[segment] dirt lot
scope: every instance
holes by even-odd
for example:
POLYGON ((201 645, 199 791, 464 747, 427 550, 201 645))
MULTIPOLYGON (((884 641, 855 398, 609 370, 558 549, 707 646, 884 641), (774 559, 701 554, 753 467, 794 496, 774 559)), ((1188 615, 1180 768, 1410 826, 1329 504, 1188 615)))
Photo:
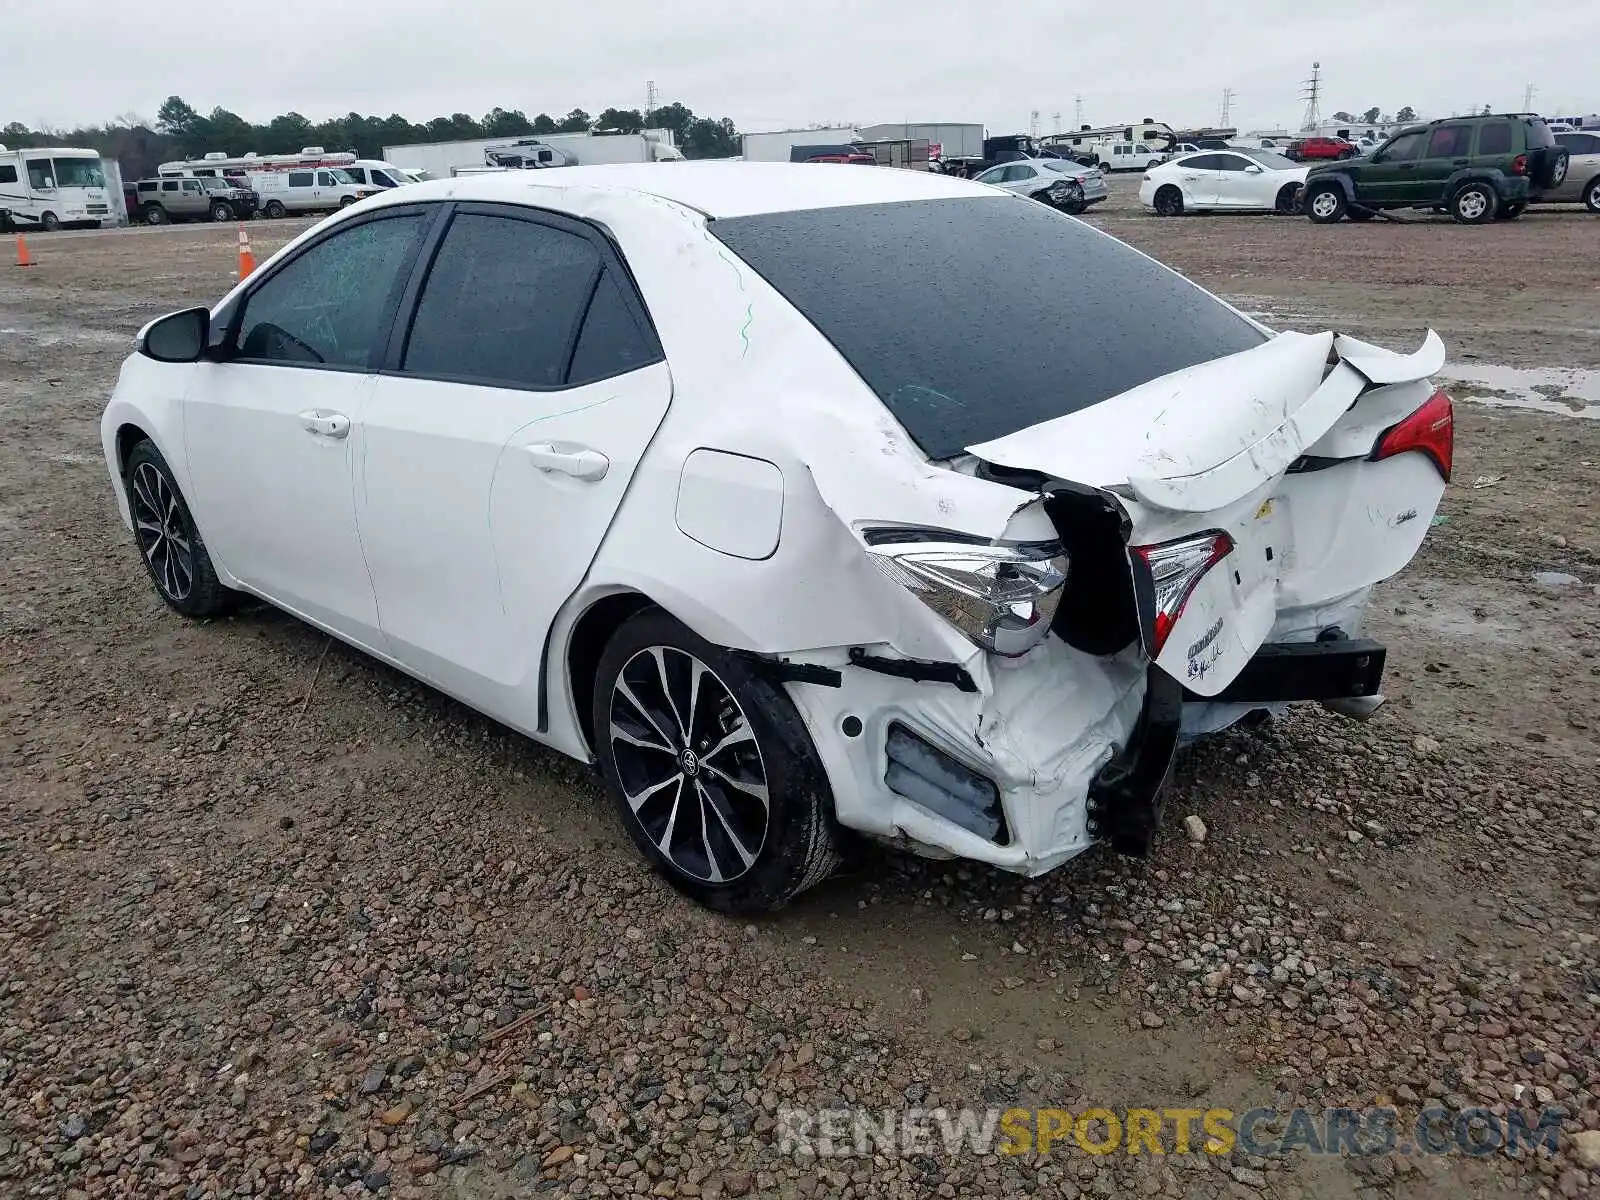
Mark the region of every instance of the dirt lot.
MULTIPOLYGON (((1275 324, 1343 330, 1410 350, 1430 324, 1449 343, 1458 417, 1456 475, 1425 551, 1375 602, 1376 634, 1390 643, 1389 706, 1363 727, 1314 711, 1186 753, 1156 856, 1143 864, 1094 853, 1038 881, 878 854, 769 922, 731 922, 691 908, 651 880, 584 771, 271 610, 189 625, 160 605, 115 514, 98 442, 98 415, 134 329, 154 314, 214 298, 232 281, 232 226, 30 238, 36 267, 0 266, 0 1116, 0 1195, 10 1196, 1015 1196, 1592 1196, 1600 1192, 1600 1146, 1586 1159, 1574 1134, 1600 1128, 1600 819, 1594 727, 1600 720, 1600 515, 1595 512, 1600 352, 1599 221, 1574 209, 1470 230, 1434 220, 1318 228, 1299 218, 1145 217, 1121 179, 1094 221, 1275 324), (1567 1109, 1561 1154, 1346 1157, 1086 1154, 1068 1139, 1046 1157, 947 1153, 810 1160, 779 1152, 778 1112, 848 1104, 872 1108, 1398 1106, 1404 1131, 1424 1106, 1567 1109), (1193 813, 1210 827, 1204 845, 1189 844, 1179 822, 1193 813)), ((258 255, 298 226, 255 223, 258 255)))

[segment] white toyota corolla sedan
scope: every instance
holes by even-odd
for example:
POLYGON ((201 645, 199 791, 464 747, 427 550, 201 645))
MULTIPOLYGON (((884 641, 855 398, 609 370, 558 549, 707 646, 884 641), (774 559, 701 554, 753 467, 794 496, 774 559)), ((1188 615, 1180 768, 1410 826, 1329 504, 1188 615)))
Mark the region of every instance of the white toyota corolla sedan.
POLYGON ((1239 149, 1222 151, 1204 151, 1188 154, 1147 170, 1142 179, 1139 194, 1142 205, 1164 216, 1177 216, 1185 212, 1221 210, 1294 212, 1311 164, 1298 164, 1270 150, 1239 149))
POLYGON ((675 887, 726 912, 772 908, 829 874, 846 833, 1037 875, 1104 840, 1135 854, 1150 848, 1176 743, 1292 700, 1313 700, 1358 717, 1378 703, 1385 649, 1361 634, 1369 591, 1417 552, 1452 465, 1451 401, 1428 382, 1445 354, 1435 334, 1408 357, 1329 332, 1273 334, 1167 268, 1078 220, 992 188, 921 172, 787 164, 653 164, 485 175, 398 188, 327 219, 280 251, 214 307, 169 314, 144 328, 103 417, 104 451, 123 517, 160 596, 178 613, 204 618, 249 593, 599 770, 632 839, 675 887))

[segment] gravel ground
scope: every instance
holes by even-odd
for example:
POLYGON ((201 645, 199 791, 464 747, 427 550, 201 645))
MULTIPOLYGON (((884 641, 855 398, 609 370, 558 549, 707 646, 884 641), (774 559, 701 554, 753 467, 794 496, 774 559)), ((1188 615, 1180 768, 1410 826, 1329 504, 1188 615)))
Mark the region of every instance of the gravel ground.
MULTIPOLYGON (((1155 856, 1144 864, 1093 853, 1036 882, 878 853, 768 922, 729 921, 692 908, 655 883, 614 826, 590 774, 270 609, 189 625, 158 604, 116 519, 97 443, 98 414, 132 330, 155 313, 215 297, 231 278, 232 226, 31 239, 38 266, 0 274, 0 1002, 0 1196, 1017 1196, 1595 1196, 1600 1163, 1573 1134, 1600 1129, 1600 799, 1594 790, 1600 524, 1592 507, 1600 424, 1571 417, 1459 404, 1457 475, 1427 549, 1374 605, 1379 635, 1390 642, 1389 707, 1363 727, 1313 711, 1185 753, 1155 856), (1297 1105, 1465 1106, 1564 1106, 1568 1136, 1560 1155, 1347 1158, 928 1154, 813 1161, 780 1153, 775 1121, 785 1107, 1297 1105), (1184 834, 1189 814, 1208 828, 1202 844, 1184 834)), ((1287 218, 1145 218, 1121 178, 1096 222, 1283 324, 1342 328, 1410 348, 1430 323, 1465 357, 1521 366, 1595 367, 1600 298, 1581 254, 1597 226, 1565 211, 1471 231, 1431 221, 1320 228, 1287 218), (1499 264, 1514 257, 1532 283, 1510 283, 1499 264)), ((296 226, 254 224, 258 256, 296 226)))

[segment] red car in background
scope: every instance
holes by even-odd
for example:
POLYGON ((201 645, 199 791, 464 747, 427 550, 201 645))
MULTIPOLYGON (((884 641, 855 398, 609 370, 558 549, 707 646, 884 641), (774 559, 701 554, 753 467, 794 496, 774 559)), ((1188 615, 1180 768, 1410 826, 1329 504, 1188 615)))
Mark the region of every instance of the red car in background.
POLYGON ((1341 137, 1319 137, 1292 140, 1284 151, 1285 156, 1295 161, 1336 160, 1354 158, 1358 153, 1358 148, 1352 143, 1341 137))

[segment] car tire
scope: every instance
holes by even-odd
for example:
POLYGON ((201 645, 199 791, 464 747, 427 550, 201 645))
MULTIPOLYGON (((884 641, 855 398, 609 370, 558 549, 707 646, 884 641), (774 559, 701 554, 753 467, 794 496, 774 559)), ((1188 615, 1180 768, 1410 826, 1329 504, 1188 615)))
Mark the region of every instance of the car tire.
POLYGON ((1281 215, 1291 215, 1298 212, 1303 188, 1300 184, 1291 183, 1284 186, 1277 194, 1274 211, 1281 215))
POLYGON ((270 219, 279 219, 286 216, 286 210, 280 201, 274 200, 270 200, 264 207, 263 211, 265 216, 270 219))
POLYGON ((347 196, 342 198, 339 203, 340 208, 346 208, 357 201, 354 197, 347 196))
POLYGON ((1600 214, 1600 175, 1585 184, 1582 192, 1584 205, 1592 213, 1600 214))
POLYGON ((1321 183, 1307 188, 1304 203, 1305 212, 1313 223, 1335 223, 1348 213, 1349 206, 1343 191, 1337 184, 1321 183))
POLYGON ((1493 220, 1498 207, 1498 197, 1493 187, 1489 183, 1475 181, 1463 184, 1453 192, 1447 206, 1452 219, 1458 223, 1469 224, 1481 224, 1493 220))
POLYGON ((1501 221, 1516 220, 1526 209, 1528 205, 1524 202, 1513 202, 1497 209, 1494 219, 1501 221))
POLYGON ((153 584, 167 605, 183 615, 197 618, 215 615, 229 608, 238 595, 220 582, 193 517, 167 463, 149 439, 140 441, 129 454, 124 473, 124 486, 134 527, 135 543, 153 584))
POLYGON ((225 203, 219 202, 212 205, 210 212, 212 222, 225 222, 233 219, 233 210, 225 203))
POLYGON ((167 223, 168 217, 166 211, 158 204, 149 204, 143 210, 145 222, 150 225, 159 225, 167 223))
POLYGON ((58 231, 61 227, 61 223, 57 215, 52 212, 46 212, 42 214, 40 221, 41 227, 45 232, 53 232, 58 231))
POLYGON ((708 643, 661 609, 648 608, 628 619, 612 637, 598 664, 592 714, 598 762, 621 822, 642 854, 674 888, 705 906, 731 915, 770 912, 832 874, 839 864, 839 839, 827 777, 802 718, 780 684, 762 676, 750 660, 708 643))
POLYGON ((1167 184, 1159 187, 1153 198, 1153 206, 1156 213, 1162 216, 1181 216, 1184 211, 1184 201, 1182 191, 1175 185, 1167 184))

